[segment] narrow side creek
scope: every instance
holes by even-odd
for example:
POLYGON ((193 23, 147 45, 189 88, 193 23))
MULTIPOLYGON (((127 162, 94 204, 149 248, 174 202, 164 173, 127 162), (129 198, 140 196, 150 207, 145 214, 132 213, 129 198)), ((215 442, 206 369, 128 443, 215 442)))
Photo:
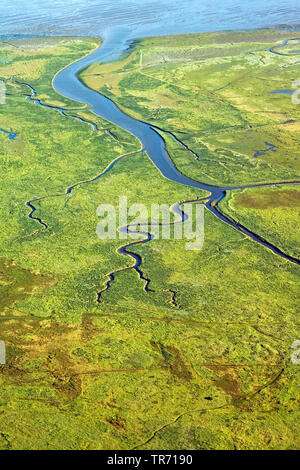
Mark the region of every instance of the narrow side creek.
MULTIPOLYGON (((280 249, 234 220, 222 213, 218 206, 219 202, 226 196, 227 191, 257 187, 295 184, 299 184, 300 180, 266 183, 251 184, 243 186, 226 187, 208 184, 204 182, 197 181, 184 175, 176 168, 167 151, 165 141, 158 131, 169 134, 198 160, 199 156, 172 132, 133 118, 123 113, 112 100, 84 85, 78 78, 78 73, 85 68, 95 62, 109 62, 109 57, 114 56, 114 60, 118 59, 129 46, 128 42, 124 42, 124 38, 118 45, 118 38, 114 37, 102 44, 96 51, 59 71, 53 79, 53 87, 60 95, 87 105, 97 115, 119 126, 136 137, 142 144, 142 151, 146 151, 147 155, 163 176, 172 181, 179 184, 207 191, 208 195, 204 202, 207 209, 223 222, 229 225, 284 259, 293 263, 300 265, 300 260, 285 253, 280 249), (117 49, 119 54, 114 54, 117 49)), ((130 243, 118 249, 118 253, 133 258, 134 265, 109 273, 103 289, 97 293, 97 302, 101 301, 102 294, 109 289, 118 272, 134 269, 144 284, 145 291, 153 291, 149 286, 151 280, 145 277, 141 269, 142 260, 140 256, 129 249, 136 245, 150 242, 154 238, 148 231, 140 231, 142 240, 130 243)), ((123 155, 112 161, 104 171, 94 178, 75 183, 67 189, 65 193, 51 195, 31 200, 26 203, 31 210, 29 217, 34 219, 46 229, 48 228, 46 222, 34 215, 36 211, 34 202, 51 197, 60 197, 70 193, 77 186, 95 181, 108 172, 126 155, 123 155)), ((44 108, 57 111, 66 117, 78 119, 84 123, 92 125, 94 130, 98 130, 96 125, 79 117, 66 114, 67 109, 42 104, 37 98, 37 92, 30 84, 22 83, 32 91, 27 99, 44 108)), ((289 40, 285 40, 281 45, 270 48, 268 52, 280 54, 274 50, 287 44, 289 40)), ((133 225, 119 228, 129 234, 133 225)), ((181 210, 181 224, 185 216, 181 210)))

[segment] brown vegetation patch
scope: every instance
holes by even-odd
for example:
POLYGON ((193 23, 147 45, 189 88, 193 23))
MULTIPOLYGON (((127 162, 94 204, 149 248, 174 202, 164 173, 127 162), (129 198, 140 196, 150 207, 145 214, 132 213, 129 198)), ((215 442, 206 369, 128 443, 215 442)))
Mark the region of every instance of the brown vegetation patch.
POLYGON ((182 354, 178 349, 173 346, 165 346, 160 343, 156 343, 152 341, 151 344, 153 348, 161 353, 166 363, 168 368, 173 375, 179 379, 183 381, 188 381, 192 379, 193 375, 190 369, 186 363, 184 358, 182 354))
POLYGON ((263 210, 266 209, 282 207, 300 207, 300 192, 295 190, 284 190, 282 191, 273 192, 259 191, 255 191, 255 193, 250 193, 248 192, 241 194, 235 198, 235 202, 236 206, 263 210))
POLYGON ((55 283, 54 279, 47 276, 44 276, 19 267, 15 264, 13 260, 2 258, 0 260, 0 308, 2 309, 13 306, 16 302, 24 299, 28 296, 50 287, 54 285, 55 283))
POLYGON ((66 377, 61 377, 63 376, 56 377, 53 383, 53 387, 60 392, 66 395, 71 401, 80 395, 82 390, 81 385, 81 380, 80 376, 76 375, 78 376, 66 377))
POLYGON ((126 420, 118 416, 116 416, 114 417, 106 420, 107 423, 113 426, 116 430, 120 431, 124 431, 126 426, 126 420))
POLYGON ((240 398, 242 395, 240 388, 241 386, 241 381, 236 369, 226 366, 217 364, 213 365, 207 365, 206 367, 215 372, 218 377, 215 382, 215 386, 222 389, 225 393, 229 395, 234 399, 240 398))

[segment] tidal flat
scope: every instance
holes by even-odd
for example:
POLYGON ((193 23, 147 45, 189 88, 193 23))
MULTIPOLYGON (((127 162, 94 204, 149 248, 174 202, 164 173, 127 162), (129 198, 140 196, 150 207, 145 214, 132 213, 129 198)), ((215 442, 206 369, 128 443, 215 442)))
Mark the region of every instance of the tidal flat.
MULTIPOLYGON (((299 266, 275 254, 205 210, 205 243, 200 251, 186 251, 185 240, 156 240, 134 247, 142 259, 143 274, 151 281, 152 292, 145 292, 144 283, 132 269, 119 273, 98 304, 97 296, 111 272, 132 265, 132 260, 117 253, 121 240, 99 240, 96 235, 98 204, 118 204, 120 194, 126 195, 130 204, 176 203, 208 196, 207 192, 177 184, 164 178, 146 155, 136 137, 93 113, 86 105, 63 97, 53 89, 52 80, 57 71, 99 47, 99 39, 67 37, 0 42, 5 64, 0 64, 0 78, 6 85, 6 105, 0 105, 0 128, 18 133, 12 141, 6 133, 0 133, 1 194, 0 339, 6 346, 6 364, 0 365, 0 449, 296 449, 299 445, 299 366, 291 361, 292 343, 299 338, 299 266), (83 185, 100 174, 115 158, 125 156, 103 177, 83 185), (49 107, 35 106, 33 97, 49 107), (26 204, 33 200, 34 214, 26 204), (66 189, 77 184, 70 194, 66 189)), ((264 30, 245 32, 195 34, 137 40, 122 59, 107 64, 95 63, 80 73, 82 83, 112 99, 127 114, 172 133, 194 153, 161 130, 170 156, 181 173, 206 183, 228 186, 243 186, 287 181, 295 184, 231 190, 219 204, 220 211, 259 234, 290 255, 299 258, 299 226, 295 225, 299 209, 299 108, 288 94, 269 94, 276 89, 290 89, 299 76, 299 44, 295 47, 300 31, 264 30), (289 39, 296 40, 276 49, 286 55, 274 54, 269 50, 289 39), (266 151, 268 142, 277 151, 266 151)))

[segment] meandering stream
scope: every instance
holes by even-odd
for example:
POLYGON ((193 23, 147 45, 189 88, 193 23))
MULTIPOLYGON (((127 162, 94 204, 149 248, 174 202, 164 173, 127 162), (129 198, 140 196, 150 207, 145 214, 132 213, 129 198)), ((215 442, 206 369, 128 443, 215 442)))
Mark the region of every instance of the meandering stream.
MULTIPOLYGON (((110 57, 118 50, 118 57, 114 56, 115 61, 119 57, 131 46, 121 35, 120 39, 116 37, 111 38, 103 43, 99 48, 88 56, 66 67, 55 76, 53 81, 53 85, 57 92, 66 97, 89 105, 94 113, 103 118, 119 126, 128 131, 140 140, 150 159, 161 173, 170 180, 183 185, 192 187, 207 191, 211 194, 207 203, 206 207, 224 222, 241 231, 254 240, 268 248, 275 253, 294 263, 300 264, 299 260, 284 253, 279 249, 270 243, 251 231, 225 216, 217 209, 217 205, 225 196, 227 190, 239 189, 243 188, 259 186, 264 186, 264 184, 251 185, 236 187, 225 187, 217 186, 194 180, 184 175, 176 168, 167 151, 164 140, 154 127, 147 123, 133 118, 122 112, 112 100, 84 85, 78 78, 78 73, 85 68, 95 62, 108 62, 110 57)), ((291 182, 283 182, 280 184, 290 184, 299 183, 300 181, 295 181, 291 182)))
MULTIPOLYGON (((85 68, 95 62, 108 62, 112 56, 115 61, 131 46, 123 37, 113 37, 103 43, 98 49, 82 59, 73 63, 57 73, 53 80, 53 87, 60 94, 75 101, 89 105, 91 110, 97 115, 119 126, 139 139, 148 156, 163 176, 172 181, 179 184, 207 191, 209 194, 206 199, 206 208, 222 221, 236 229, 270 250, 275 254, 289 261, 300 265, 300 260, 285 253, 277 247, 260 236, 222 213, 218 206, 219 202, 226 196, 227 191, 257 187, 277 185, 299 184, 300 180, 269 183, 262 183, 240 186, 226 187, 208 184, 204 182, 197 181, 184 175, 176 168, 167 151, 164 139, 157 131, 168 133, 182 145, 198 159, 198 155, 169 131, 130 117, 120 110, 112 100, 84 85, 78 78, 78 73, 85 68)), ((124 255, 129 255, 134 261, 134 265, 108 274, 108 279, 104 288, 98 294, 98 302, 102 293, 109 288, 117 273, 123 270, 134 269, 145 283, 144 290, 151 291, 149 287, 150 280, 145 278, 140 268, 142 261, 140 256, 127 249, 140 243, 146 243, 154 239, 149 232, 140 232, 144 239, 121 247, 118 252, 124 255)), ((35 201, 50 197, 63 196, 80 184, 94 181, 111 170, 121 157, 111 163, 99 176, 79 183, 75 183, 67 189, 66 193, 58 194, 35 199, 35 201)), ((77 117, 67 115, 65 109, 44 105, 36 98, 36 91, 30 85, 26 84, 31 90, 31 95, 27 96, 37 105, 56 110, 67 117, 77 117)), ((29 217, 34 218, 46 228, 48 227, 43 221, 33 215, 36 209, 33 204, 34 200, 26 202, 31 211, 29 217)), ((119 229, 130 233, 131 225, 119 229)), ((90 122, 86 123, 93 125, 95 131, 97 127, 90 122)), ((274 52, 271 48, 268 52, 274 52)), ((185 214, 182 213, 182 221, 185 214)))

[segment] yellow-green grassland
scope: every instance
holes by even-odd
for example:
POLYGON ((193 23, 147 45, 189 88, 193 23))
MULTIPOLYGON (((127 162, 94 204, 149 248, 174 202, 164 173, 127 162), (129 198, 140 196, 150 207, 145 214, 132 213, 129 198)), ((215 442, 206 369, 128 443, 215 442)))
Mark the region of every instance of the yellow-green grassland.
MULTIPOLYGON (((128 204, 173 204, 206 196, 205 192, 174 183, 164 178, 147 156, 137 138, 94 114, 88 107, 57 94, 51 83, 56 72, 99 47, 99 39, 63 37, 0 42, 1 52, 8 62, 0 64, 0 79, 6 85, 6 104, 0 105, 0 129, 17 133, 15 139, 0 131, 1 200, 0 211, 0 340, 5 342, 7 363, 0 366, 0 449, 296 449, 299 445, 299 365, 291 360, 293 342, 299 339, 299 266, 273 253, 205 210, 205 241, 201 251, 187 251, 184 240, 156 240, 135 246, 134 251, 141 256, 144 276, 151 280, 151 292, 145 292, 144 283, 133 269, 122 270, 98 303, 96 294, 104 287, 110 273, 132 265, 132 259, 116 253, 123 240, 99 240, 96 235, 98 204, 118 205, 119 195, 127 195, 128 204), (32 93, 26 84, 34 88, 41 103, 66 109, 65 116, 56 110, 37 106, 26 97, 32 93), (112 160, 125 155, 110 171, 92 183, 84 184, 104 171, 112 160), (34 220, 28 202, 35 200, 34 220), (81 182, 69 195, 65 189, 81 182)), ((280 30, 246 31, 138 39, 120 60, 110 63, 96 63, 81 72, 81 82, 112 99, 125 113, 173 133, 199 157, 186 150, 171 135, 161 131, 174 164, 183 174, 210 184, 232 186, 300 180, 300 106, 293 103, 290 94, 271 94, 277 90, 293 90, 292 83, 300 78, 299 55, 293 55, 287 43, 285 55, 273 54, 267 50, 289 38, 300 38, 300 33, 280 30)), ((296 184, 232 190, 218 206, 222 212, 299 260, 299 238, 300 186, 296 184)))

